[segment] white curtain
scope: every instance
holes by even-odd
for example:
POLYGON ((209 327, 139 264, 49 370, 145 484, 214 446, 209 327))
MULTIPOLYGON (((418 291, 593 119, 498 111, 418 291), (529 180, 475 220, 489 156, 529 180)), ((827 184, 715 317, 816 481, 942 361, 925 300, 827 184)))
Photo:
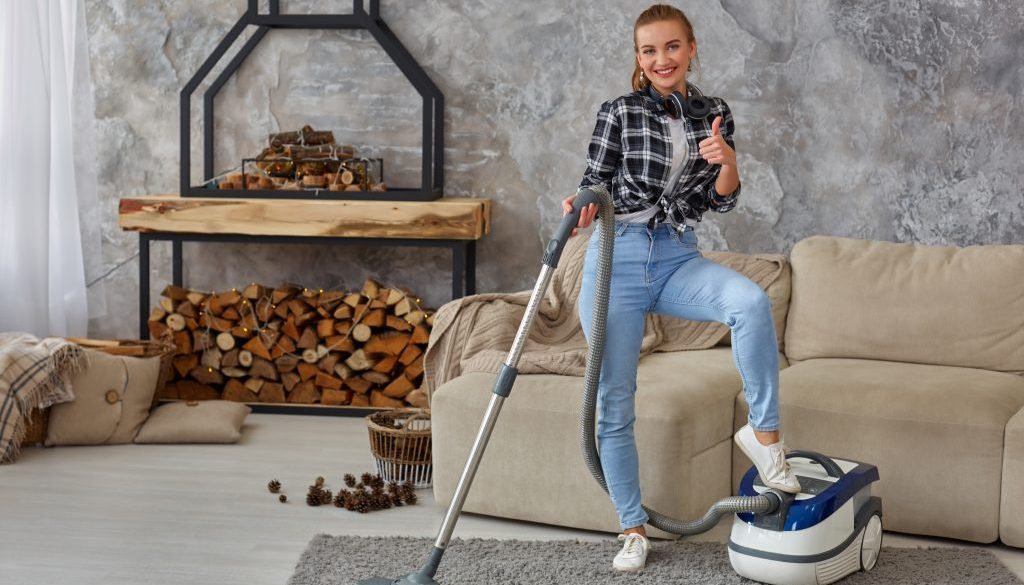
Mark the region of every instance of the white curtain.
MULTIPOLYGON (((83 0, 0 0, 0 331, 24 331, 40 336, 57 335, 86 336, 89 316, 80 212, 84 209, 95 218, 96 206, 95 150, 91 148, 93 106, 89 84, 87 42, 83 0)), ((98 238, 98 222, 91 221, 84 232, 98 238)))

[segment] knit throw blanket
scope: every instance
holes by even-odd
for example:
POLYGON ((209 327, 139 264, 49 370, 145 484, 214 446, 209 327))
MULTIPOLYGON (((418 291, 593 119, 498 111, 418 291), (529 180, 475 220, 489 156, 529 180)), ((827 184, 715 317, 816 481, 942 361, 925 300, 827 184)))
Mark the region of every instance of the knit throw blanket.
POLYGON ((70 377, 87 366, 87 354, 78 346, 59 338, 38 339, 31 335, 23 333, 0 333, 0 464, 14 462, 18 457, 27 422, 34 409, 48 407, 54 404, 72 401, 74 397, 69 381, 70 377))
MULTIPOLYGON (((429 396, 445 382, 466 372, 497 372, 506 358, 526 309, 532 290, 518 292, 478 294, 454 300, 442 306, 435 315, 429 343, 424 356, 424 386, 429 396)), ((582 376, 585 368, 587 346, 580 322, 577 301, 580 290, 585 253, 589 239, 586 234, 569 239, 535 319, 517 368, 519 373, 545 373, 582 376)), ((714 346, 730 332, 728 326, 715 322, 697 322, 649 313, 646 321, 641 356, 654 352, 706 349, 714 346)), ((770 254, 743 254, 727 252, 705 252, 705 257, 743 274, 766 290, 783 273, 785 256, 770 254)))

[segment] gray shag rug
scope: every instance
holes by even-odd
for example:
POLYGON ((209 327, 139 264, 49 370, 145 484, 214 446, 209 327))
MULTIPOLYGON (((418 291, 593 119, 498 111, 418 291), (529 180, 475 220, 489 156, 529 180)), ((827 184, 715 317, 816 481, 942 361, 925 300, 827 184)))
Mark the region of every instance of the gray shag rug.
MULTIPOLYGON (((442 585, 482 584, 593 585, 626 583, 633 584, 754 584, 732 572, 725 544, 678 541, 654 541, 645 571, 635 574, 620 573, 611 569, 611 561, 620 546, 614 537, 602 542, 472 539, 452 539, 435 578, 442 585)), ((354 585, 358 580, 373 577, 399 578, 419 569, 433 547, 433 539, 402 537, 359 537, 319 535, 314 538, 299 560, 289 585, 354 585)), ((870 572, 857 572, 840 582, 844 585, 899 584, 1023 585, 1021 581, 987 550, 966 548, 905 548, 883 547, 876 567, 870 572)))

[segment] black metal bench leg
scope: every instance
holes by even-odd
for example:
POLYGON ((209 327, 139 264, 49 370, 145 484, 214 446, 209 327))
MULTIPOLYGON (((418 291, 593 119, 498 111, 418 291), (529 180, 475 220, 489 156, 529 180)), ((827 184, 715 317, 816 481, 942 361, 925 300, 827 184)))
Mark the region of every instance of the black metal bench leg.
POLYGON ((471 240, 466 245, 466 294, 471 295, 476 294, 476 285, 475 281, 476 275, 476 257, 475 240, 471 240))
POLYGON ((144 340, 149 338, 149 333, 147 324, 149 309, 150 275, 150 238, 147 234, 139 233, 139 338, 144 340))

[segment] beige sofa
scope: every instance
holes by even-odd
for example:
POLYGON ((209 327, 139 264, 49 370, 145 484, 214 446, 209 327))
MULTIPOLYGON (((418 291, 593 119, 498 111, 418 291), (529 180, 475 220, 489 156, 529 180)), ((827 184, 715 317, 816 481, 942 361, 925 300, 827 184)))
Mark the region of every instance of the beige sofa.
MULTIPOLYGON (((881 477, 874 491, 883 498, 885 529, 918 534, 1024 546, 1024 246, 930 247, 817 236, 800 241, 792 250, 789 267, 769 289, 782 351, 780 405, 787 445, 878 465, 881 477)), ((650 354, 639 362, 636 434, 645 504, 682 519, 699 517, 712 502, 730 494, 750 464, 731 442, 732 432, 744 423, 747 411, 729 346, 704 350, 650 354)), ((521 374, 504 406, 464 508, 468 512, 603 531, 617 531, 618 525, 611 503, 589 475, 579 450, 578 423, 582 379, 571 375, 521 374)), ((469 372, 448 381, 432 392, 434 491, 440 506, 450 501, 492 389, 494 373, 469 372)))

